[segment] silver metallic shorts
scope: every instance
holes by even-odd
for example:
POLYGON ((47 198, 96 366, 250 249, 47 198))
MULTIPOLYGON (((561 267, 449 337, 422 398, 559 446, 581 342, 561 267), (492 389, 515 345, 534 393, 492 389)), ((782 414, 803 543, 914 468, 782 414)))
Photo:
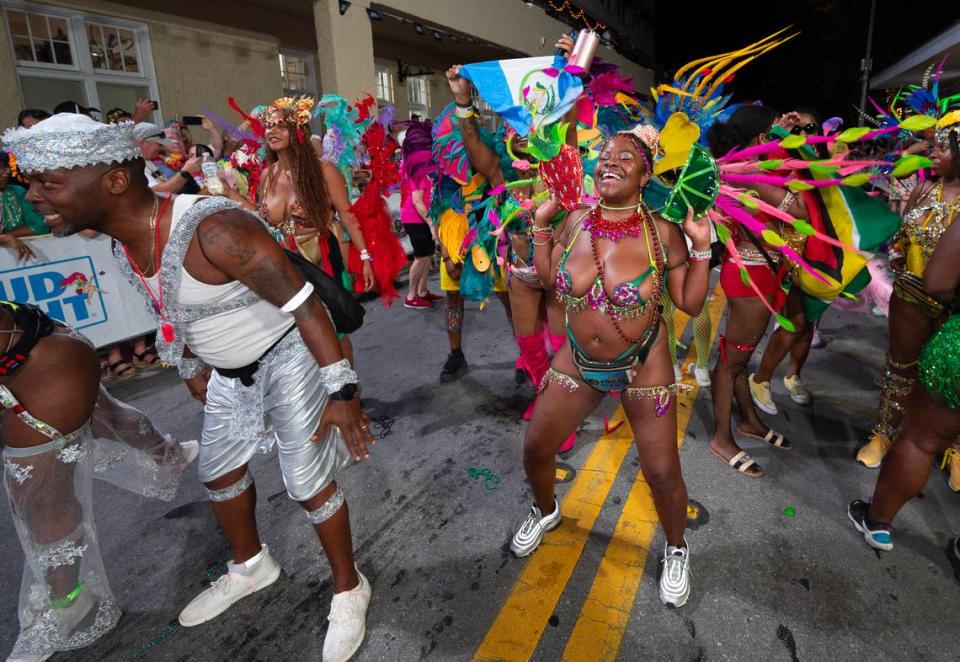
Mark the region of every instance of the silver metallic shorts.
POLYGON ((288 495, 295 501, 307 501, 332 482, 339 470, 351 462, 351 457, 338 428, 332 426, 324 439, 314 442, 309 439, 317 428, 329 397, 320 375, 320 368, 295 329, 262 359, 252 387, 243 387, 238 378, 226 378, 214 370, 209 381, 198 464, 199 478, 206 483, 248 463, 262 445, 262 439, 251 439, 248 430, 238 431, 238 419, 262 430, 270 442, 276 441, 281 470, 288 495))

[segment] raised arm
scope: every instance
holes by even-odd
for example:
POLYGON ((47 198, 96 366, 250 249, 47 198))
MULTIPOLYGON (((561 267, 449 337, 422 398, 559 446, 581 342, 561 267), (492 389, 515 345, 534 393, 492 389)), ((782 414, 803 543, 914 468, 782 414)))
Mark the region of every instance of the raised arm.
POLYGON ((710 231, 709 221, 693 221, 693 210, 689 209, 681 230, 680 226, 672 223, 661 223, 661 230, 666 226, 667 264, 667 286, 671 299, 678 308, 692 317, 698 316, 706 297, 709 279, 710 231), (691 238, 692 248, 688 251, 684 233, 691 238))
MULTIPOLYGON (((501 185, 505 182, 497 154, 481 140, 479 126, 475 112, 471 110, 470 117, 458 117, 459 127, 468 155, 469 160, 475 171, 479 173, 494 187, 501 185)), ((447 70, 446 76, 456 104, 461 108, 471 108, 470 85, 469 81, 460 75, 461 66, 457 65, 447 70)))
MULTIPOLYGON (((208 262, 229 277, 241 282, 261 297, 279 308, 291 301, 305 286, 306 280, 280 246, 264 228, 257 218, 246 212, 238 210, 230 210, 209 216, 198 227, 197 239, 201 250, 208 262)), ((322 368, 345 361, 331 318, 316 293, 312 294, 291 313, 306 346, 322 368)), ((362 427, 367 419, 355 397, 350 400, 330 400, 314 438, 322 439, 329 424, 338 426, 356 461, 369 455, 366 445, 374 441, 367 428, 362 427)))

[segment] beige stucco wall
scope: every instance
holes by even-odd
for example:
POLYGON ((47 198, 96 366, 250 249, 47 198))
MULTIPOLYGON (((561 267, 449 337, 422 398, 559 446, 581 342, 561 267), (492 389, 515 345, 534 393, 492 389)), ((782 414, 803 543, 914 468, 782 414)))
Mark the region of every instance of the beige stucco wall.
POLYGON ((372 30, 365 9, 369 2, 356 2, 343 16, 339 15, 338 0, 313 0, 314 18, 317 37, 317 47, 320 85, 324 93, 335 93, 352 100, 373 92, 374 87, 374 63, 372 30))
POLYGON ((10 127, 15 126, 18 113, 21 109, 21 100, 15 70, 12 46, 7 21, 3 19, 0 29, 0 38, 3 42, 0 46, 0 127, 10 127))
MULTIPOLYGON (((137 7, 93 0, 43 0, 36 3, 143 22, 148 28, 163 119, 167 120, 199 112, 199 104, 205 104, 225 118, 240 121, 226 103, 227 97, 233 95, 245 107, 271 101, 283 92, 279 69, 277 40, 270 36, 169 15, 137 7)), ((4 43, 0 51, 0 98, 4 125, 12 124, 21 105, 20 95, 17 88, 9 38, 4 20, 4 43)))

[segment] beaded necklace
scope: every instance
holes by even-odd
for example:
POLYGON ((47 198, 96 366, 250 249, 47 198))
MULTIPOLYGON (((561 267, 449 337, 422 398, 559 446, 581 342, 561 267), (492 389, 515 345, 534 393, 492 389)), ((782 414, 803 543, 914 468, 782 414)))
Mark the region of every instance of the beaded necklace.
MULTIPOLYGON (((621 339, 631 344, 641 344, 646 341, 659 323, 659 304, 664 288, 664 279, 662 275, 665 264, 661 241, 653 219, 646 207, 640 207, 637 212, 621 222, 613 222, 609 225, 597 224, 589 225, 584 221, 584 226, 590 233, 591 247, 595 266, 597 270, 596 282, 604 289, 606 281, 603 261, 600 257, 597 242, 599 238, 607 238, 614 242, 626 235, 637 237, 642 229, 645 236, 654 284, 650 295, 640 308, 642 313, 652 304, 653 312, 648 325, 641 334, 640 338, 631 338, 625 334, 616 316, 611 315, 610 320, 621 339), (641 221, 631 229, 624 223, 638 217, 641 221), (611 238, 611 233, 617 238, 611 238)), ((589 215, 589 219, 598 218, 606 221, 600 212, 599 208, 594 208, 589 215)))

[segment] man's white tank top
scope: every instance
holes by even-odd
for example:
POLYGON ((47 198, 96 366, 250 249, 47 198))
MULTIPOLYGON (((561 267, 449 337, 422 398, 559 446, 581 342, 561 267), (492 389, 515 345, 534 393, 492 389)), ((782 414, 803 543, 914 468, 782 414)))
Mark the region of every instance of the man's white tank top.
MULTIPOLYGON (((294 325, 293 315, 285 313, 269 302, 261 299, 246 307, 221 313, 186 323, 183 328, 185 343, 195 355, 211 366, 228 369, 243 367, 258 359, 294 325)), ((179 299, 180 304, 207 305, 227 301, 247 293, 250 289, 238 280, 221 285, 204 283, 191 276, 184 266, 182 271, 179 299)), ((189 207, 198 199, 194 196, 177 196, 173 202, 171 224, 171 232, 189 207)), ((158 293, 159 273, 146 279, 153 293, 158 293)))

